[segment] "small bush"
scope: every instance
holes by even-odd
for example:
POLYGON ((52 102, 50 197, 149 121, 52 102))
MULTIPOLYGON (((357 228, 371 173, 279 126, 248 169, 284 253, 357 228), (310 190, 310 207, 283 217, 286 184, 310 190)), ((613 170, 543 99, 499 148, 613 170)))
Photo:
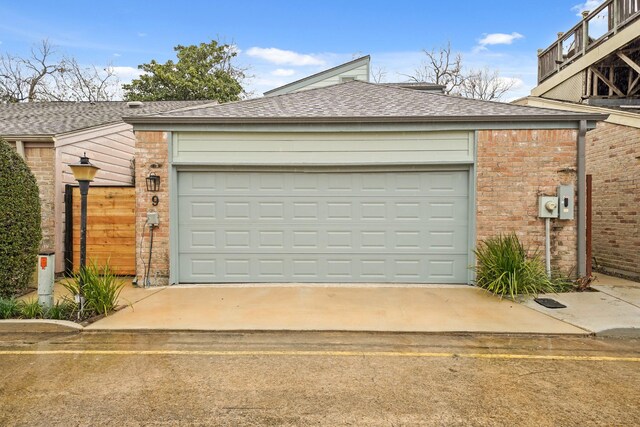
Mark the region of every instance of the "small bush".
POLYGON ((62 301, 57 302, 51 307, 44 312, 44 317, 48 319, 61 320, 74 320, 74 315, 77 311, 77 304, 74 302, 62 301))
POLYGON ((515 234, 511 234, 494 237, 481 242, 475 251, 477 262, 475 269, 476 275, 476 285, 502 297, 509 295, 512 299, 517 295, 531 295, 556 291, 558 287, 554 281, 550 280, 546 273, 544 263, 537 252, 529 255, 515 234))
POLYGON ((13 298, 0 298, 0 319, 8 319, 18 317, 19 313, 19 308, 18 301, 13 298))
POLYGON ((25 162, 7 142, 0 138, 0 222, 0 278, 0 297, 11 297, 27 287, 35 269, 40 242, 42 236, 41 229, 39 190, 36 180, 25 162))
POLYGON ((44 309, 37 299, 33 299, 28 301, 19 301, 18 305, 19 309, 19 317, 27 319, 38 319, 44 317, 44 309))
POLYGON ((94 261, 73 276, 72 280, 64 282, 63 285, 71 295, 68 300, 78 293, 81 280, 83 284, 83 293, 85 298, 84 315, 88 317, 99 314, 107 315, 109 312, 114 310, 117 304, 118 298, 124 286, 124 282, 115 275, 108 264, 100 268, 94 261))

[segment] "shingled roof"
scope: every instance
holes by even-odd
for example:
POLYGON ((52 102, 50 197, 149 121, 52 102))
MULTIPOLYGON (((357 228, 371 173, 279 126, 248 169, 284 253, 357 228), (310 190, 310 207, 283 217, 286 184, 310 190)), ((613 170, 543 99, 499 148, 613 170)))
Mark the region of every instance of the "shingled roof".
POLYGON ((52 136, 103 125, 122 122, 122 116, 131 116, 151 114, 211 103, 215 101, 157 101, 131 104, 139 106, 129 107, 126 101, 110 101, 108 102, 40 102, 0 104, 0 136, 8 137, 15 136, 52 136))
POLYGON ((126 117, 125 121, 134 124, 151 123, 251 123, 386 122, 500 121, 515 120, 525 121, 558 120, 602 120, 605 116, 515 105, 497 102, 475 100, 427 91, 420 91, 399 87, 375 84, 358 81, 352 81, 344 83, 293 93, 222 104, 145 116, 126 117))

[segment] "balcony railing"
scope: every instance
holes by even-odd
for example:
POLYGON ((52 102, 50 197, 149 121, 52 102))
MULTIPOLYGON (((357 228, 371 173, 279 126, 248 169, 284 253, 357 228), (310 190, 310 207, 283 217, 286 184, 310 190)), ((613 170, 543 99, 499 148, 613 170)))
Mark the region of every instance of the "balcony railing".
POLYGON ((558 33, 558 40, 547 48, 538 52, 538 84, 559 71, 566 66, 610 38, 626 26, 640 18, 640 0, 606 0, 592 12, 583 12, 583 19, 566 33, 558 33))

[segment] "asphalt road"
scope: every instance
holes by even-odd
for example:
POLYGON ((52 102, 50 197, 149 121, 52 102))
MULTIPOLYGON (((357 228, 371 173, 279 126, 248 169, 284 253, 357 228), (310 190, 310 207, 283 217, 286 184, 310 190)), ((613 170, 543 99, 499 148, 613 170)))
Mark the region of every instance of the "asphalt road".
POLYGON ((323 425, 406 426, 417 425, 466 426, 640 426, 640 340, 551 337, 453 336, 413 334, 321 333, 202 333, 98 334, 0 334, 0 425, 48 426, 97 425, 323 425))

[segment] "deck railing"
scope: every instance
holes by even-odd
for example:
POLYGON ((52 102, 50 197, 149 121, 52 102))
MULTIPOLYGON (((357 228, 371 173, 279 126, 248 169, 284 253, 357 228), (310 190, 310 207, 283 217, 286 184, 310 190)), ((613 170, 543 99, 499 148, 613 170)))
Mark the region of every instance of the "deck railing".
POLYGON ((558 33, 558 40, 547 48, 538 52, 538 83, 540 83, 603 42, 611 37, 626 26, 640 18, 640 0, 606 0, 602 4, 592 11, 582 12, 583 19, 566 33, 558 33))

